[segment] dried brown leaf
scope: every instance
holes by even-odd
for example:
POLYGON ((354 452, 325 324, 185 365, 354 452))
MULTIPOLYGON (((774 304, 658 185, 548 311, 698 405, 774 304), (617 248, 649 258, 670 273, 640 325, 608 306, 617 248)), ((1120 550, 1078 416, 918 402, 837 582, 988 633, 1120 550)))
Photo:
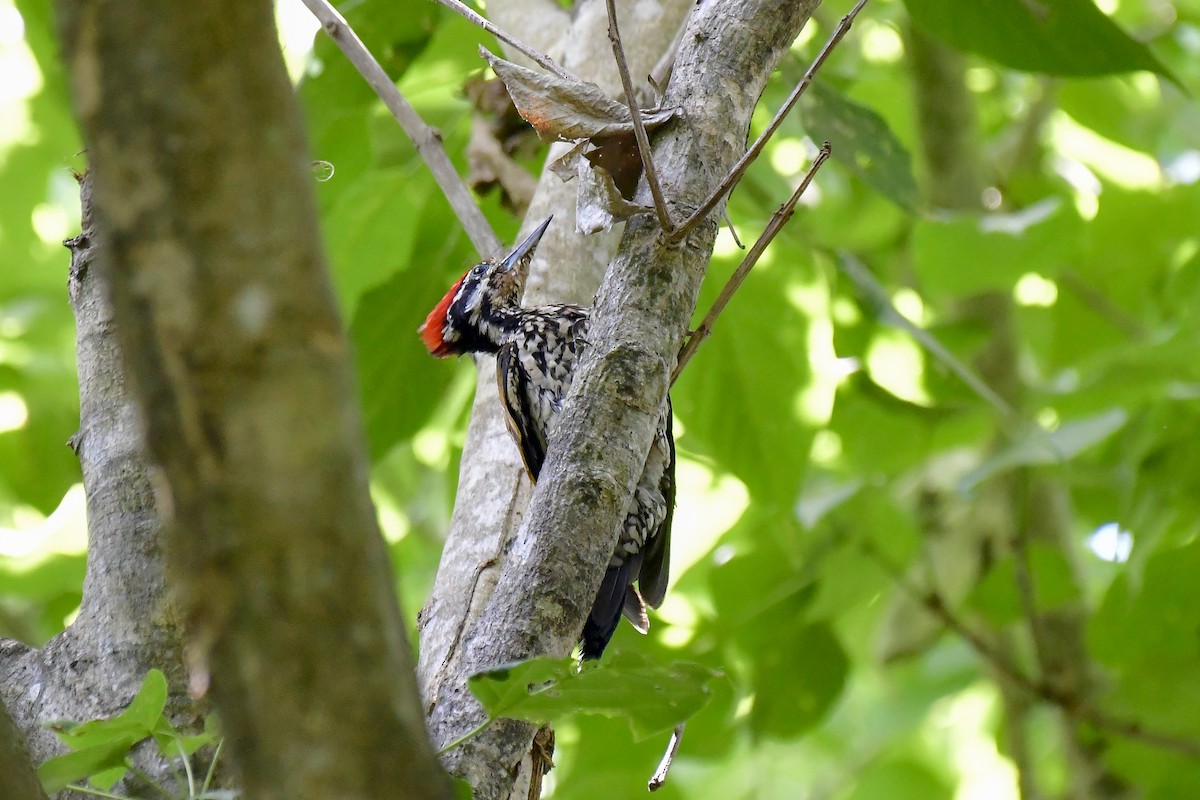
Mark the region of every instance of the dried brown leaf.
MULTIPOLYGON (((480 53, 504 83, 520 115, 533 126, 544 141, 575 140, 632 133, 631 115, 627 106, 608 97, 595 84, 566 80, 551 74, 536 72, 500 58, 481 47, 480 53)), ((675 116, 675 108, 642 113, 645 126, 649 131, 675 116)))
POLYGON ((583 151, 591 144, 586 140, 577 143, 552 162, 549 169, 565 183, 575 179, 577 175, 578 162, 582 157, 583 151))
POLYGON ((606 170, 622 196, 627 200, 632 200, 643 171, 643 167, 635 136, 631 132, 610 136, 592 138, 594 149, 586 151, 582 154, 592 165, 606 170))
POLYGON ((617 188, 611 175, 602 167, 587 164, 582 158, 579 162, 579 187, 577 193, 576 230, 584 235, 610 230, 614 223, 638 214, 653 212, 652 208, 627 201, 617 188))

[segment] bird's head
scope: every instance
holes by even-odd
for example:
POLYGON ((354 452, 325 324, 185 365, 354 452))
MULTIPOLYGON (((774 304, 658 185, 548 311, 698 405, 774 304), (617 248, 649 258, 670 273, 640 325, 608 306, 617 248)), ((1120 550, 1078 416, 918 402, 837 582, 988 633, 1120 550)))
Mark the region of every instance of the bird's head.
POLYGON ((418 331, 429 352, 438 358, 481 350, 495 351, 496 347, 486 328, 493 318, 492 312, 497 309, 514 308, 519 304, 530 262, 538 243, 551 221, 550 216, 504 259, 489 259, 472 267, 454 284, 429 314, 418 331))

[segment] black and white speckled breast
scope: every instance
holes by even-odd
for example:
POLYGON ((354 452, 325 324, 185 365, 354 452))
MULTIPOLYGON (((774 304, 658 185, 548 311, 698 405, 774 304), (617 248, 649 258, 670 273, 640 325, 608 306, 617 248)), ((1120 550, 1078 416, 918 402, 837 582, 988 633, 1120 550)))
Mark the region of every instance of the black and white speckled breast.
POLYGON ((521 322, 513 336, 518 345, 519 363, 529 376, 533 394, 529 399, 539 419, 550 420, 560 410, 563 399, 569 390, 578 359, 586 345, 584 338, 588 321, 587 309, 569 305, 552 305, 522 312, 521 322))

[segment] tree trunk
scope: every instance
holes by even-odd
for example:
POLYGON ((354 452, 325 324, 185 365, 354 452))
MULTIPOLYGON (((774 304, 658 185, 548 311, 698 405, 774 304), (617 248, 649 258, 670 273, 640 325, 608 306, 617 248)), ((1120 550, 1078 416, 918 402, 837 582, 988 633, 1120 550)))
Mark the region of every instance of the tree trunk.
POLYGON ((322 256, 301 121, 278 47, 271 3, 198 2, 165 14, 159 6, 127 1, 105 5, 63 0, 59 12, 74 98, 96 181, 97 264, 111 292, 130 390, 141 408, 154 475, 154 495, 165 517, 170 581, 189 631, 189 687, 198 694, 211 690, 248 798, 320 798, 451 797, 450 785, 428 745, 387 554, 367 492, 367 466, 347 358, 348 349, 322 256))
MULTIPOLYGON (((518 481, 504 480, 487 505, 478 505, 472 486, 484 480, 475 448, 504 448, 505 433, 488 415, 494 415, 494 372, 484 363, 468 440, 455 517, 435 594, 424 615, 423 637, 452 644, 433 653, 422 647, 424 689, 435 741, 447 742, 478 724, 484 715, 464 685, 469 674, 509 661, 540 655, 564 655, 573 647, 616 541, 618 523, 646 457, 668 381, 715 240, 716 218, 723 205, 679 245, 668 244, 651 216, 631 220, 598 295, 589 339, 590 349, 576 377, 528 513, 522 515, 523 499, 518 481), (466 577, 452 589, 442 578, 451 571, 466 577), (457 542, 475 536, 476 548, 457 542), (463 552, 473 553, 474 561, 458 560, 463 552)), ((765 82, 817 3, 782 0, 745 0, 698 5, 688 24, 663 105, 682 108, 681 119, 659 130, 654 141, 655 159, 672 214, 678 222, 697 206, 743 152, 750 116, 765 82)), ((451 770, 469 779, 482 800, 510 796, 516 764, 529 749, 534 726, 506 721, 467 742, 447 756, 451 770)), ((519 471, 515 448, 509 445, 512 475, 519 471)), ((643 183, 638 200, 648 204, 649 196, 643 183)))
MULTIPOLYGON (((24 731, 32 761, 40 763, 65 751, 47 724, 59 720, 82 721, 112 716, 129 704, 149 669, 158 668, 166 674, 172 690, 167 709, 176 725, 190 728, 199 722, 198 711, 187 696, 181 631, 165 588, 160 523, 144 451, 137 409, 128 392, 116 337, 113 311, 94 266, 99 248, 95 226, 91 180, 81 180, 82 231, 66 243, 72 254, 68 288, 75 317, 80 396, 80 428, 68 442, 80 459, 88 511, 88 563, 80 614, 69 628, 38 650, 12 641, 0 644, 0 689, 17 725, 24 731)), ((167 775, 166 766, 145 760, 141 767, 153 776, 167 775)))

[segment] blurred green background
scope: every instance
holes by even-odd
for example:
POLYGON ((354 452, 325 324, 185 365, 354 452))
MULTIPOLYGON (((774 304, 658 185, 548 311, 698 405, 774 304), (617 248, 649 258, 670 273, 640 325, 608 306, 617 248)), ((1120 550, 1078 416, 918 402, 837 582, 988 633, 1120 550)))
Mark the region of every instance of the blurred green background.
MULTIPOLYGON (((980 0, 873 0, 802 103, 732 197, 728 213, 743 242, 753 240, 826 138, 836 153, 674 389, 680 457, 672 589, 647 638, 621 627, 612 647, 722 670, 710 704, 692 721, 664 797, 972 800, 1053 797, 1200 797, 1200 524, 1200 460, 1191 453, 1200 432, 1200 110, 1200 0, 980 0), (932 123, 919 106, 966 101, 932 123)), ((359 78, 294 1, 280 2, 281 39, 309 121, 313 157, 333 165, 333 176, 316 184, 335 282, 353 340, 374 471, 372 486, 410 620, 428 595, 450 513, 473 383, 471 365, 434 362, 413 333, 430 305, 473 259, 472 248, 405 137, 359 78)), ((66 445, 79 417, 63 240, 79 230, 74 168, 84 167, 45 0, 0 1, 0 634, 40 644, 69 622, 79 601, 86 545, 84 500, 76 460, 66 445)), ((462 86, 483 68, 475 46, 491 39, 427 0, 365 0, 342 9, 421 114, 440 129, 461 171, 473 111, 462 86)), ((634 797, 653 770, 665 741, 635 742, 622 721, 581 715, 561 724, 548 797, 634 797)), ((850 3, 825 3, 769 86, 754 124, 761 131, 850 3)), ((699 311, 713 300, 742 254, 722 231, 699 311)), ((492 194, 481 201, 500 237, 511 241, 519 223, 492 194)), ((545 149, 521 156, 536 171, 545 149)))

